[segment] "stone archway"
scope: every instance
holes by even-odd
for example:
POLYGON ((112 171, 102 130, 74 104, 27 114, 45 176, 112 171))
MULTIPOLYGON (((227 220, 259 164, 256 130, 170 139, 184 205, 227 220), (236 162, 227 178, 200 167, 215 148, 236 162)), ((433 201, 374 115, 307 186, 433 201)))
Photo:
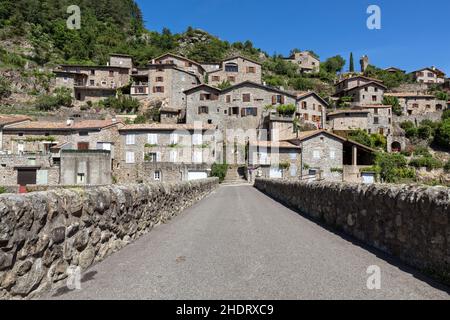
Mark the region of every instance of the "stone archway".
POLYGON ((392 152, 401 152, 402 150, 402 146, 400 142, 396 141, 395 141, 391 144, 391 148, 392 152))

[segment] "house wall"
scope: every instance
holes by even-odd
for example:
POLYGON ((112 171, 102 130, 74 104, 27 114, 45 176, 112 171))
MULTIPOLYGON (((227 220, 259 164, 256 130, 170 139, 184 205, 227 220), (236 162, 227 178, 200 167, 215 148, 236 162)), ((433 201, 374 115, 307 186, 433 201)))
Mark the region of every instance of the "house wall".
POLYGON ((279 164, 289 164, 289 168, 285 169, 282 169, 282 179, 291 180, 298 180, 300 177, 302 172, 301 155, 301 150, 297 148, 279 148, 275 151, 270 148, 251 146, 249 154, 249 164, 251 168, 249 180, 252 181, 259 176, 259 177, 270 178, 270 173, 272 168, 279 168, 279 164), (264 153, 264 156, 260 155, 264 153))
POLYGON ((358 87, 362 85, 364 85, 370 82, 371 82, 371 80, 362 78, 351 78, 343 81, 336 86, 336 92, 339 92, 352 89, 353 88, 358 87))
POLYGON ((208 74, 208 84, 212 86, 217 86, 224 81, 229 81, 233 85, 247 81, 254 82, 260 84, 262 83, 262 70, 261 65, 245 59, 241 58, 237 58, 229 60, 222 62, 222 68, 217 71, 214 71, 208 74), (238 65, 239 72, 229 72, 225 71, 225 65, 229 63, 234 63, 238 65), (250 73, 248 69, 250 67, 255 69, 255 73, 250 73), (219 77, 218 81, 213 77, 219 77), (230 78, 230 77, 234 77, 234 81, 230 78))
POLYGON ((431 70, 424 70, 422 71, 415 72, 415 77, 417 82, 422 83, 444 83, 446 79, 438 77, 438 75, 434 72, 431 70))
POLYGON ((16 167, 39 167, 38 172, 41 171, 42 177, 46 177, 47 181, 41 184, 50 185, 54 185, 59 183, 59 167, 54 167, 51 156, 33 155, 0 155, 0 186, 16 186, 17 184, 18 173, 16 167))
POLYGON ((110 56, 110 66, 114 66, 119 67, 128 68, 130 73, 133 67, 133 62, 131 57, 121 56, 110 56))
POLYGON ((95 150, 93 151, 63 151, 61 155, 61 184, 66 185, 106 185, 112 183, 112 161, 110 152, 106 151, 99 151, 95 150), (78 180, 78 174, 84 174, 84 181, 82 182, 78 180))
POLYGON ((324 128, 326 117, 326 108, 321 101, 314 96, 308 96, 310 97, 302 98, 298 99, 296 104, 297 106, 297 111, 300 115, 300 118, 304 120, 307 123, 313 124, 320 128, 324 128), (306 106, 303 104, 306 103, 306 106))
MULTIPOLYGON (((269 90, 250 85, 245 86, 238 87, 230 91, 224 91, 219 96, 218 101, 201 101, 199 96, 203 93, 208 93, 215 92, 211 89, 204 89, 193 92, 187 95, 187 123, 192 123, 199 121, 206 123, 210 120, 212 124, 218 125, 219 129, 241 129, 245 130, 252 129, 261 128, 264 120, 265 107, 272 104, 272 98, 281 94, 269 90), (257 115, 242 116, 242 108, 257 108, 257 115), (210 109, 208 114, 199 114, 199 106, 206 106, 210 109), (250 94, 250 102, 243 102, 243 94, 250 94), (233 116, 232 112, 233 108, 238 108, 238 114, 233 116), (230 103, 227 102, 227 96, 230 96, 230 103)), ((287 95, 283 95, 285 104, 291 104, 295 105, 295 99, 287 95)), ((277 104, 272 106, 276 108, 277 104)))
POLYGON ((101 68, 93 66, 94 67, 80 66, 63 66, 64 71, 81 73, 87 75, 87 80, 85 86, 91 87, 104 88, 113 88, 111 89, 119 88, 128 84, 130 79, 129 69, 125 68, 111 67, 101 67, 101 68), (96 73, 94 74, 91 73, 92 69, 96 73), (113 74, 109 74, 111 70, 113 74), (91 83, 92 80, 94 84, 91 83))
POLYGON ((369 134, 376 133, 382 134, 386 136, 391 134, 393 130, 392 123, 392 108, 371 108, 368 106, 363 109, 369 111, 368 125, 367 129, 369 134))
POLYGON ((348 92, 348 96, 352 96, 353 100, 352 105, 359 105, 382 104, 385 90, 373 85, 370 85, 364 88, 355 89, 348 92), (375 100, 372 98, 375 97, 375 100))
POLYGON ((336 131, 344 131, 361 129, 363 130, 367 130, 369 126, 369 114, 354 114, 350 113, 347 115, 344 113, 336 115, 329 115, 329 120, 327 126, 329 128, 336 131))
POLYGON ((309 73, 309 72, 316 73, 320 71, 320 60, 314 57, 308 52, 298 52, 294 54, 294 59, 290 59, 290 61, 296 64, 300 67, 300 70, 309 73))
MULTIPOLYGON (((331 137, 324 134, 320 134, 304 141, 301 143, 302 151, 302 166, 303 168, 307 165, 311 169, 318 169, 322 171, 321 176, 324 179, 328 181, 342 181, 342 174, 336 172, 332 172, 331 169, 343 169, 343 145, 341 141, 334 137, 331 137), (318 159, 315 155, 319 155, 318 159)), ((308 175, 310 169, 304 169, 303 171, 303 175, 308 175)))
POLYGON ((419 96, 415 97, 411 97, 399 98, 400 105, 403 110, 405 115, 421 115, 429 113, 434 113, 440 111, 445 110, 446 106, 446 102, 438 100, 433 97, 422 97, 419 96), (440 104, 441 109, 437 108, 440 104))
POLYGON ((184 59, 169 55, 155 60, 154 61, 155 64, 173 64, 177 66, 179 68, 195 75, 201 79, 203 78, 204 74, 205 73, 203 69, 200 65, 194 64, 184 59))

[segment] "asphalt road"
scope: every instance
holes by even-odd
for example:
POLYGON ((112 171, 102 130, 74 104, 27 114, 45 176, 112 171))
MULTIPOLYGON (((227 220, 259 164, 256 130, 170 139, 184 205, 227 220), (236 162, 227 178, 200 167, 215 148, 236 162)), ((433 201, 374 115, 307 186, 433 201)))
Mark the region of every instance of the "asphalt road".
POLYGON ((327 230, 294 212, 249 186, 230 186, 220 188, 208 197, 183 213, 168 224, 158 227, 142 238, 88 270, 83 276, 82 289, 77 291, 69 291, 65 288, 58 289, 46 298, 57 299, 283 299, 450 299, 449 290, 418 274, 395 260, 327 230), (375 264, 381 268, 381 290, 371 290, 367 288, 367 268, 375 264))

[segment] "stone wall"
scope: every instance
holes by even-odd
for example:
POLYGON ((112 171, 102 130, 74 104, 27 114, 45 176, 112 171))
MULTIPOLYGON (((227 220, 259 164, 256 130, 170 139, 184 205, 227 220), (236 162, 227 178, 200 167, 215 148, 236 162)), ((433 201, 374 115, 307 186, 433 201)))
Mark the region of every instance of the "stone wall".
POLYGON ((443 187, 431 187, 396 185, 371 185, 336 183, 329 182, 311 183, 280 181, 257 179, 255 185, 261 191, 307 215, 322 222, 326 225, 343 232, 367 244, 399 258, 404 262, 444 281, 450 284, 450 189, 443 187))
POLYGON ((56 190, 25 195, 0 195, 0 299, 34 297, 56 285, 68 277, 68 269, 79 267, 83 270, 125 246, 147 232, 160 223, 164 223, 211 192, 218 184, 217 178, 186 183, 111 186, 88 189, 56 190))

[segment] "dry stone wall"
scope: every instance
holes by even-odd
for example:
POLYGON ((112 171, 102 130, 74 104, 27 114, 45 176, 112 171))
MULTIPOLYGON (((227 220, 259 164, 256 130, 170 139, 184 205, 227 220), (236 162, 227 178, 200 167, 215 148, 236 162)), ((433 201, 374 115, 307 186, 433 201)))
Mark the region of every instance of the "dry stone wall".
POLYGON ((404 262, 436 277, 450 285, 450 188, 440 187, 430 187, 399 185, 371 185, 323 182, 314 183, 281 181, 277 180, 257 179, 255 183, 255 187, 279 201, 299 211, 304 214, 320 221, 334 229, 341 231, 367 244, 399 258, 404 262))
POLYGON ((69 271, 79 266, 83 270, 122 248, 150 230, 159 223, 164 223, 211 192, 218 184, 218 178, 173 184, 114 185, 89 189, 63 189, 19 195, 8 194, 0 196, 0 299, 33 297, 57 285, 68 277, 69 271))

